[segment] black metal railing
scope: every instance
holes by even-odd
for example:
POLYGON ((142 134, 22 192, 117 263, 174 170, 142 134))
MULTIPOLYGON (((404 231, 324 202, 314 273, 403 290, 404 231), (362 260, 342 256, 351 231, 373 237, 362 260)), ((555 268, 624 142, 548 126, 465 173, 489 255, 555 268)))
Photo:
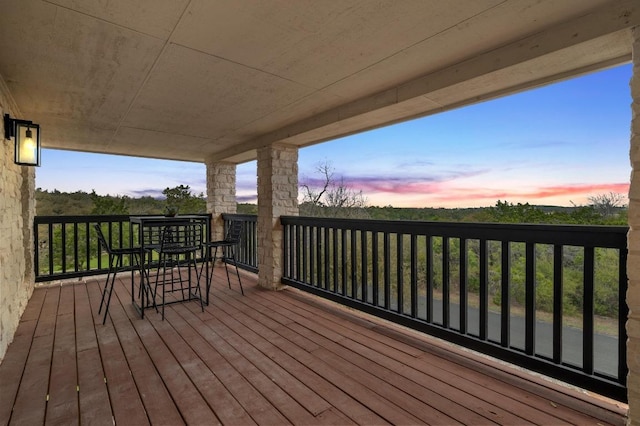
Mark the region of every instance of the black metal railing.
POLYGON ((231 221, 239 221, 243 223, 243 230, 240 244, 236 249, 236 259, 238 267, 256 273, 258 272, 257 227, 257 216, 245 214, 222 214, 225 224, 227 230, 231 221))
MULTIPOLYGON (((36 282, 43 282, 61 279, 65 279, 104 274, 108 271, 108 257, 105 250, 100 246, 97 236, 93 228, 93 224, 100 223, 108 243, 114 248, 122 248, 140 245, 137 228, 132 228, 128 215, 87 215, 85 216, 36 216, 34 220, 35 268, 36 282)), ((211 215, 202 215, 208 217, 207 229, 210 229, 211 215)), ((130 260, 124 259, 125 263, 130 260)))
POLYGON ((626 260, 626 227, 489 224, 413 222, 281 217, 284 228, 284 267, 282 282, 378 316, 620 400, 626 400, 626 260))

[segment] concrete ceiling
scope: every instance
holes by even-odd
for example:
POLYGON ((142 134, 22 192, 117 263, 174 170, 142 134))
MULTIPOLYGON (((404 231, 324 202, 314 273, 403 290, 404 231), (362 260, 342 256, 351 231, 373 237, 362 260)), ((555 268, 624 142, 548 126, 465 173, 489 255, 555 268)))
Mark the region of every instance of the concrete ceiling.
POLYGON ((206 160, 242 162, 254 159, 258 148, 277 142, 305 146, 364 130, 434 113, 628 61, 631 53, 630 27, 640 24, 640 1, 629 0, 223 0, 0 0, 0 73, 22 116, 41 125, 43 147, 202 162, 206 160))

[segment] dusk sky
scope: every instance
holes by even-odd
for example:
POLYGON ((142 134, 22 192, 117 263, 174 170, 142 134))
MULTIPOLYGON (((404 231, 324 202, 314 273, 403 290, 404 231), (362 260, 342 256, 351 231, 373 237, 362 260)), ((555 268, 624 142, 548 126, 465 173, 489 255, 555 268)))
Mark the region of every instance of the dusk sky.
MULTIPOLYGON (((318 164, 327 163, 333 167, 336 177, 355 190, 362 190, 369 205, 405 207, 474 207, 495 205, 497 200, 544 205, 586 205, 590 196, 612 192, 627 195, 630 177, 629 150, 631 112, 629 83, 631 76, 631 64, 606 70, 510 96, 304 148, 299 151, 299 181, 304 182, 320 177, 315 171, 318 164)), ((195 193, 206 192, 205 166, 201 164, 43 149, 42 166, 36 170, 36 186, 46 190, 97 192, 104 195, 158 196, 166 186, 189 185, 195 193)), ((256 202, 256 161, 237 166, 237 194, 239 202, 256 202)))

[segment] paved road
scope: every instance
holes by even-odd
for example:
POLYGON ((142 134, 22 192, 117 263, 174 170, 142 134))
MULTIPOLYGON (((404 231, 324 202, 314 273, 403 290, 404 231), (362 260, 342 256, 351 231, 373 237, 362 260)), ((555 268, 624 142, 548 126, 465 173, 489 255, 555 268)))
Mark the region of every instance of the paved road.
MULTIPOLYGON (((618 372, 618 338, 597 333, 594 337, 594 366, 596 371, 616 377, 618 372)), ((582 366, 582 330, 572 327, 565 326, 563 330, 563 361, 578 366, 582 366)), ((536 327, 535 352, 543 356, 552 357, 553 351, 553 335, 551 322, 536 321, 536 327)), ((511 346, 524 349, 525 327, 524 317, 512 315, 510 324, 511 334, 510 332, 511 346)), ((494 341, 500 341, 500 314, 489 311, 489 338, 494 341)), ((477 335, 479 328, 479 309, 468 306, 468 331, 477 335)), ((459 304, 450 303, 450 328, 459 328, 459 304)), ((437 323, 442 323, 442 305, 441 300, 434 300, 433 320, 437 323)), ((426 301, 422 300, 417 312, 425 312, 426 301)))

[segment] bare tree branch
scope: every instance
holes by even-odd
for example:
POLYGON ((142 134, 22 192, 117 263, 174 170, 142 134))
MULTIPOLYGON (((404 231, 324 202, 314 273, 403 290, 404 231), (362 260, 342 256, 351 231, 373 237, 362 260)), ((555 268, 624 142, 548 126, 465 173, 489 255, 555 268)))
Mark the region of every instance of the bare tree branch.
POLYGON ((624 206, 625 196, 618 193, 610 192, 606 194, 600 194, 588 197, 591 206, 603 216, 608 217, 615 215, 620 208, 624 206))
POLYGON ((301 192, 303 195, 303 202, 301 206, 303 213, 312 216, 345 217, 365 217, 366 213, 364 209, 367 205, 366 199, 361 191, 357 191, 349 188, 342 177, 337 182, 335 178, 335 170, 327 160, 323 163, 319 163, 316 168, 316 172, 321 175, 321 183, 315 186, 310 183, 301 184, 301 192))

